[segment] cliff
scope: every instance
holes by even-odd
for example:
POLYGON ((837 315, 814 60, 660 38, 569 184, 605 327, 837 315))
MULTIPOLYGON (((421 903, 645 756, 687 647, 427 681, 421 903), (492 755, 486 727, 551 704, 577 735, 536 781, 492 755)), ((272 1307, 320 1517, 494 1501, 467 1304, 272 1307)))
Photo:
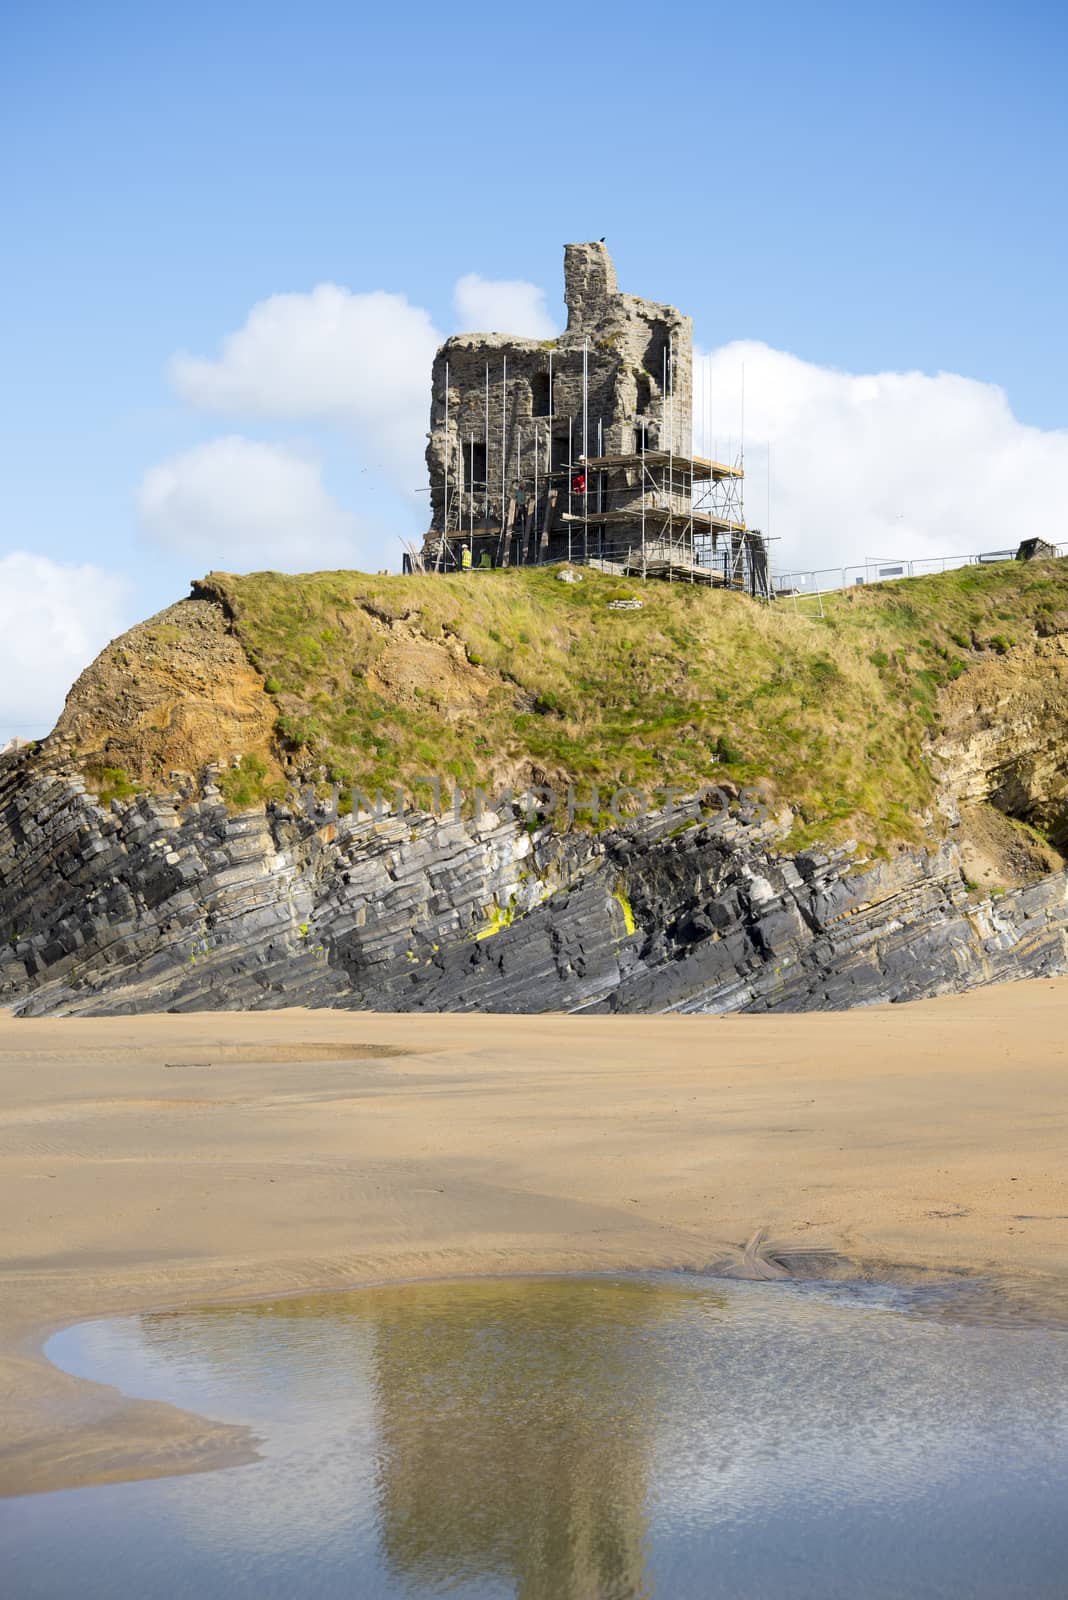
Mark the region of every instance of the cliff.
POLYGON ((976 569, 836 598, 823 621, 758 607, 737 596, 646 585, 640 612, 612 609, 618 586, 594 573, 569 586, 549 572, 400 580, 339 573, 304 578, 211 576, 178 604, 114 642, 79 680, 50 739, 0 760, 0 1001, 29 1014, 305 1004, 384 1009, 601 1010, 815 1009, 896 1000, 1068 969, 1068 883, 1058 848, 1068 836, 1063 763, 1068 706, 1068 574, 1051 564, 976 569), (565 828, 558 808, 434 817, 415 780, 436 773, 464 788, 535 784, 607 797, 623 782, 655 798, 651 815, 565 828), (402 816, 346 812, 346 788, 407 784, 402 816), (664 790, 695 792, 712 781, 717 793, 664 806, 664 790))

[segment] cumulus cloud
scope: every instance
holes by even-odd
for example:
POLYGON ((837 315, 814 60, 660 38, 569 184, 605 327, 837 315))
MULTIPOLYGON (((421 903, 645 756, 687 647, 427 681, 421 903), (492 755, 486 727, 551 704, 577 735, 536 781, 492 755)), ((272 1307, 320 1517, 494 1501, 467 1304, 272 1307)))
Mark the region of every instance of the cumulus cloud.
POLYGON ((459 279, 454 288, 454 308, 463 332, 497 332, 538 339, 552 338, 559 330, 548 310, 546 292, 534 284, 520 280, 488 280, 474 272, 459 279))
MULTIPOLYGON (((404 295, 385 291, 357 292, 326 282, 305 293, 276 294, 254 305, 242 327, 224 338, 217 359, 177 353, 169 364, 169 378, 180 395, 195 408, 227 415, 329 423, 357 436, 362 463, 408 491, 419 488, 424 478, 423 454, 429 407, 429 376, 434 354, 443 337, 426 309, 412 304, 404 295)), ((494 281, 471 273, 457 282, 453 296, 457 316, 466 328, 503 331, 526 337, 550 337, 557 331, 547 309, 545 291, 526 281, 494 281)))
MULTIPOLYGON (((361 293, 327 282, 306 293, 279 293, 253 305, 242 327, 224 337, 217 358, 178 353, 169 364, 169 378, 180 395, 196 409, 247 419, 260 418, 339 428, 354 440, 363 498, 382 488, 402 492, 390 531, 364 521, 336 506, 323 487, 317 461, 242 436, 219 439, 163 463, 146 472, 139 493, 140 518, 150 535, 161 545, 201 556, 215 564, 297 567, 359 563, 361 543, 364 561, 374 565, 394 556, 397 536, 420 536, 426 511, 424 454, 433 356, 443 338, 428 312, 400 294, 379 290, 361 293)), ((501 328, 518 335, 546 337, 555 332, 542 289, 522 281, 492 281, 471 273, 456 284, 455 305, 461 320, 480 328, 501 328)))
POLYGON ((111 638, 125 627, 126 586, 120 578, 94 565, 64 565, 40 555, 17 551, 0 558, 0 748, 13 736, 29 739, 45 735, 55 723, 71 683, 111 638))
POLYGON ((291 450, 237 436, 219 438, 175 456, 146 472, 137 495, 141 520, 150 537, 163 548, 193 555, 213 566, 301 571, 312 567, 359 566, 360 547, 356 519, 337 506, 323 485, 320 462, 291 450))
POLYGON ((381 291, 357 293, 333 284, 321 284, 308 293, 277 294, 254 305, 243 327, 224 338, 220 356, 214 360, 179 354, 172 359, 168 372, 176 389, 193 406, 218 413, 334 423, 358 434, 366 466, 383 469, 412 488, 422 479, 421 461, 429 402, 429 372, 440 337, 427 310, 412 305, 405 296, 381 291))
POLYGON ((698 450, 738 453, 741 426, 742 370, 744 366, 747 488, 746 513, 751 526, 766 524, 768 444, 771 450, 773 560, 778 571, 864 563, 866 557, 941 557, 1014 547, 1023 536, 1041 535, 1056 543, 1068 538, 1062 486, 1068 473, 1068 431, 1048 431, 1024 425, 1014 415, 1001 387, 950 374, 903 372, 856 375, 815 365, 757 342, 736 342, 698 357, 694 365, 695 439, 698 450))

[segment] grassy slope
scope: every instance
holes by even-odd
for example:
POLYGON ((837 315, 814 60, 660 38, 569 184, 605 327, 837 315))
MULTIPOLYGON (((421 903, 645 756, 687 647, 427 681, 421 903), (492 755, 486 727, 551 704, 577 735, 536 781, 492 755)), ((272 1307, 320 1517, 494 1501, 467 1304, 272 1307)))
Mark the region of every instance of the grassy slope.
POLYGON ((230 606, 238 633, 278 704, 280 733, 298 767, 312 758, 338 780, 371 788, 437 771, 465 786, 513 777, 605 786, 697 785, 726 775, 738 783, 763 782, 799 815, 792 843, 852 836, 873 847, 918 838, 935 789, 923 752, 942 683, 959 676, 986 654, 1068 625, 1068 562, 1025 565, 1006 563, 851 591, 825 599, 825 619, 687 585, 628 584, 588 571, 582 584, 561 584, 552 569, 401 578, 339 572, 301 576, 213 574, 206 584, 230 606), (451 670, 397 692, 396 650, 414 639, 451 670), (642 599, 640 612, 611 611, 607 601, 627 591, 642 599))

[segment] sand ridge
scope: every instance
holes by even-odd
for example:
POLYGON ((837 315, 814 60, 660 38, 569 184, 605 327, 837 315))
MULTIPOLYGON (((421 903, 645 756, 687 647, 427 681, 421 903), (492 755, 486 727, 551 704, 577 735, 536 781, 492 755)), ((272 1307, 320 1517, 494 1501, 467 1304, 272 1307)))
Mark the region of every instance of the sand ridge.
POLYGON ((1006 986, 909 1006, 785 1017, 390 1016, 314 1011, 26 1021, 0 1014, 0 1494, 145 1476, 251 1459, 256 1443, 243 1431, 62 1375, 40 1355, 48 1330, 84 1317, 427 1276, 656 1266, 725 1267, 775 1250, 837 1252, 858 1261, 1001 1273, 1037 1283, 1068 1283, 1068 1183, 1064 1158, 1068 1097, 1068 979, 1006 986))

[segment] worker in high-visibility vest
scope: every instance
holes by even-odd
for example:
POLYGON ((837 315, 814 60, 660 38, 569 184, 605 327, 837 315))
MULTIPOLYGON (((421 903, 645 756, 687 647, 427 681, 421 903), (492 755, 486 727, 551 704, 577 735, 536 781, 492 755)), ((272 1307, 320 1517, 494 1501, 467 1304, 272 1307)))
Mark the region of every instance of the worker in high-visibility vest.
POLYGON ((461 570, 466 571, 470 570, 472 565, 472 553, 469 545, 465 543, 462 547, 460 561, 461 570))

